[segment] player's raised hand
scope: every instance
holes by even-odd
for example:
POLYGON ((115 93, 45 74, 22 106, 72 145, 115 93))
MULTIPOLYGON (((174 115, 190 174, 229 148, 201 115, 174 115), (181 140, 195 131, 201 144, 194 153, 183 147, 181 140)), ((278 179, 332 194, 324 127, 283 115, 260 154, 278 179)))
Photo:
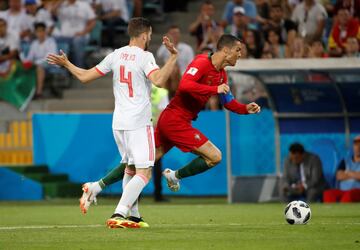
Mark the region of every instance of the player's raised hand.
POLYGON ((69 61, 65 53, 61 50, 59 55, 53 54, 49 54, 47 57, 47 61, 49 64, 56 65, 64 67, 69 61))
POLYGON ((249 114, 255 114, 260 112, 261 110, 260 106, 257 104, 253 102, 251 103, 246 105, 247 110, 249 114))
POLYGON ((175 55, 179 53, 178 52, 175 46, 170 40, 167 36, 163 36, 163 42, 162 42, 170 53, 175 55))
POLYGON ((230 90, 229 86, 226 84, 222 84, 220 85, 219 85, 217 89, 217 93, 220 94, 224 93, 225 94, 229 92, 230 90))

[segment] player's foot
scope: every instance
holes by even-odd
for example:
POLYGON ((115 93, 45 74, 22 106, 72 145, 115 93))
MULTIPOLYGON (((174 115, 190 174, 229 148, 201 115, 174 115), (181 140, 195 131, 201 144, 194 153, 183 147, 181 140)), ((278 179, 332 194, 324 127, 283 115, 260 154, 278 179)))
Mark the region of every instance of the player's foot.
POLYGON ((95 183, 93 182, 89 182, 84 184, 83 184, 82 188, 83 192, 83 194, 81 198, 80 199, 80 208, 82 213, 85 214, 86 214, 91 204, 94 203, 96 204, 97 201, 96 198, 97 193, 95 192, 94 187, 95 183))
POLYGON ((172 170, 167 168, 163 172, 163 174, 167 181, 167 184, 170 190, 174 192, 176 192, 180 189, 180 185, 179 181, 175 176, 175 171, 172 170))
POLYGON ((127 219, 131 221, 135 222, 139 224, 140 228, 148 228, 150 227, 148 223, 144 221, 142 217, 138 218, 139 217, 129 216, 127 219))
POLYGON ((142 227, 139 225, 139 223, 133 221, 125 218, 122 215, 118 214, 113 214, 110 219, 109 218, 106 222, 107 227, 112 228, 110 229, 123 228, 138 228, 142 227))

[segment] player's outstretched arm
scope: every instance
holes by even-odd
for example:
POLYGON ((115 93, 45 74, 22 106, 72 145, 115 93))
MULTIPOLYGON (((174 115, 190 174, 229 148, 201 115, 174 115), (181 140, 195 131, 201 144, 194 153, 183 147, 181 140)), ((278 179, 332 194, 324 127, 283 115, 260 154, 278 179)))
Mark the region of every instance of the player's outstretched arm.
POLYGON ((169 58, 163 67, 159 70, 155 71, 149 75, 149 78, 152 83, 158 87, 164 87, 167 81, 174 69, 178 56, 178 52, 173 43, 171 42, 170 41, 168 37, 164 36, 163 39, 163 43, 170 53, 171 54, 169 58))
POLYGON ((65 53, 61 50, 59 55, 53 54, 49 54, 47 57, 47 61, 49 64, 56 65, 63 67, 70 71, 77 79, 83 83, 87 83, 98 78, 102 76, 94 67, 88 70, 80 68, 71 63, 68 59, 65 53))
POLYGON ((261 110, 260 106, 257 104, 253 102, 249 104, 243 104, 237 101, 233 96, 231 92, 227 92, 229 93, 221 94, 219 95, 220 99, 220 101, 224 106, 225 108, 235 113, 242 114, 255 114, 260 112, 261 110))

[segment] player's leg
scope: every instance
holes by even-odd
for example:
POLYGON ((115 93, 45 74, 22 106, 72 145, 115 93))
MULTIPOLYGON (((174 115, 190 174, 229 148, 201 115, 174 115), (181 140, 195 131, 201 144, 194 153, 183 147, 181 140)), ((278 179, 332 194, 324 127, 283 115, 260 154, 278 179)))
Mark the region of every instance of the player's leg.
MULTIPOLYGON (((131 208, 135 206, 139 196, 143 189, 147 184, 151 177, 152 169, 155 159, 155 151, 154 136, 152 126, 147 126, 147 127, 138 129, 133 131, 126 131, 126 145, 128 145, 128 151, 129 159, 128 164, 134 164, 136 167, 136 173, 124 187, 122 196, 111 219, 107 220, 107 225, 112 228, 123 227, 140 227, 140 223, 129 224, 129 220, 126 220, 130 212, 131 213, 135 212, 131 208)), ((137 209, 137 215, 129 215, 141 220, 140 214, 139 214, 137 209)))
MULTIPOLYGON (((114 138, 121 156, 122 156, 122 160, 120 166, 111 171, 106 177, 106 183, 111 181, 115 182, 115 180, 121 180, 117 178, 123 178, 124 174, 124 169, 126 168, 128 159, 128 155, 124 146, 125 145, 125 139, 123 131, 114 130, 113 132, 114 138)), ((96 196, 104 189, 105 185, 103 179, 99 181, 95 182, 89 182, 82 185, 83 194, 80 200, 80 206, 81 212, 85 214, 88 210, 91 204, 96 202, 96 196)))
POLYGON ((180 187, 179 181, 181 179, 200 174, 206 171, 215 166, 220 162, 222 157, 221 152, 212 142, 208 140, 208 141, 198 148, 195 148, 192 152, 200 156, 193 160, 188 164, 176 171, 169 169, 165 169, 163 174, 167 180, 168 186, 172 191, 178 191, 180 187))
MULTIPOLYGON (((103 177, 98 181, 97 182, 100 187, 100 191, 104 189, 105 187, 117 182, 123 180, 124 176, 124 174, 127 164, 125 163, 120 163, 120 165, 111 170, 107 175, 103 177)), ((160 140, 157 143, 158 139, 156 135, 155 134, 156 153, 155 161, 157 161, 164 155, 165 151, 160 140)), ((119 147, 119 149, 121 155, 121 150, 119 147)))

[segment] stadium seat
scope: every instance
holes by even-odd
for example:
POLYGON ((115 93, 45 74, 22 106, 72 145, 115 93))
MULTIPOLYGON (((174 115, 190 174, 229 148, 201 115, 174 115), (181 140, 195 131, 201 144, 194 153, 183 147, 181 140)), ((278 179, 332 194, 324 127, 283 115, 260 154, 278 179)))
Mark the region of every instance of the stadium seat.
POLYGON ((336 177, 335 179, 337 165, 339 161, 338 156, 338 154, 334 143, 331 139, 321 138, 322 139, 317 139, 313 141, 309 149, 310 152, 317 154, 320 158, 322 162, 323 168, 323 173, 329 187, 331 188, 335 187, 336 183, 336 177))

